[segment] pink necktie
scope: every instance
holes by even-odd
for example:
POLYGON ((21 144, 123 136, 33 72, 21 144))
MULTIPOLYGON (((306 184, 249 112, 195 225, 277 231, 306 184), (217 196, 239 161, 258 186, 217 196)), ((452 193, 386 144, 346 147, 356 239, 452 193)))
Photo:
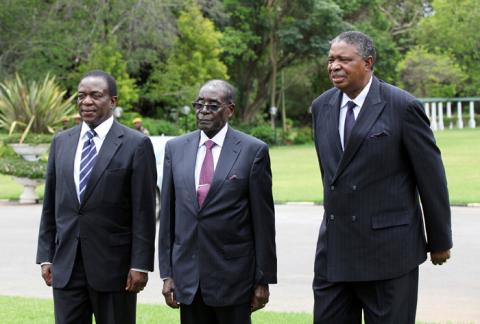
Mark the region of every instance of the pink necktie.
POLYGON ((212 147, 216 144, 212 141, 208 139, 205 143, 206 151, 205 157, 201 168, 199 180, 199 186, 197 192, 197 197, 200 207, 202 206, 205 199, 210 188, 211 183, 213 178, 214 170, 214 164, 213 160, 212 147))

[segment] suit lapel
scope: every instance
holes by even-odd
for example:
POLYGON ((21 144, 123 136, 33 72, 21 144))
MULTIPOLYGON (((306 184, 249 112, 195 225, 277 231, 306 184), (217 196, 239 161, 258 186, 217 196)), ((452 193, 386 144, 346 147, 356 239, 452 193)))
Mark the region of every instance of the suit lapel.
POLYGON ((345 150, 332 182, 333 183, 344 170, 352 159, 380 114, 383 110, 386 104, 381 100, 380 91, 380 85, 377 78, 373 77, 372 83, 368 94, 359 114, 351 133, 350 139, 345 150))
POLYGON ((74 179, 74 164, 76 152, 80 138, 81 126, 78 126, 68 133, 65 145, 65 150, 63 153, 64 158, 63 161, 65 170, 64 175, 67 187, 72 197, 72 202, 74 200, 75 208, 79 208, 79 203, 75 184, 74 179))
POLYGON ((200 131, 196 131, 188 138, 184 147, 183 157, 182 162, 182 167, 184 178, 185 185, 187 189, 187 197, 194 197, 194 205, 197 211, 200 208, 198 203, 196 190, 195 183, 195 172, 196 160, 198 148, 200 137, 200 131))
POLYGON ((217 164, 213 178, 211 187, 208 193, 202 206, 204 208, 216 193, 222 185, 233 166, 241 150, 241 141, 237 137, 234 130, 229 127, 225 138, 217 164))
POLYGON ((98 154, 97 159, 93 168, 85 190, 85 194, 82 204, 83 206, 87 200, 94 189, 99 180, 103 174, 110 161, 122 143, 123 131, 118 123, 114 121, 111 128, 106 137, 104 141, 98 154))
MULTIPOLYGON (((342 92, 338 90, 338 94, 333 96, 332 97, 328 104, 327 126, 328 128, 327 132, 327 136, 329 136, 328 141, 330 144, 335 157, 340 157, 342 153, 341 141, 338 129, 339 121, 339 117, 340 109, 339 109, 342 96, 342 92)), ((339 158, 336 160, 339 161, 339 158)))

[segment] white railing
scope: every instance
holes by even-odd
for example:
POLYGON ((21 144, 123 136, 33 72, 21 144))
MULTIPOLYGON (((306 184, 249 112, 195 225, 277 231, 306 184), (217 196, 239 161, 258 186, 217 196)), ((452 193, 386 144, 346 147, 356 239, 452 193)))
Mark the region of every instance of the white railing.
POLYGON ((480 97, 466 97, 464 98, 418 98, 423 103, 426 113, 430 120, 430 125, 433 131, 442 130, 446 128, 464 128, 464 121, 463 121, 465 110, 468 110, 467 115, 469 128, 476 128, 475 113, 475 102, 480 102, 480 97), (452 113, 452 103, 456 103, 456 115, 452 113), (445 125, 444 116, 444 112, 447 118, 447 125, 445 125), (454 122, 455 118, 457 122, 454 122))

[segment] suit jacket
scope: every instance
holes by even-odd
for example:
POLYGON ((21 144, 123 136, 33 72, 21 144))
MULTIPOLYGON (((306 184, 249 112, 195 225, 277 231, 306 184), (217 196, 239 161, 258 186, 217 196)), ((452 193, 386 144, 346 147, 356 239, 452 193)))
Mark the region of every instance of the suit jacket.
POLYGON ((338 127, 342 92, 334 87, 314 100, 312 107, 316 149, 320 166, 324 191, 324 215, 318 239, 315 264, 315 274, 329 281, 365 281, 395 278, 412 270, 426 259, 426 251, 440 251, 450 249, 452 245, 450 210, 446 179, 440 154, 421 103, 408 93, 373 77, 371 87, 353 128, 346 149, 342 151, 338 127))
POLYGON ((224 306, 250 302, 255 283, 276 283, 276 263, 274 209, 271 188, 271 176, 270 163, 267 145, 255 138, 229 128, 217 163, 211 187, 201 208, 197 201, 194 172, 200 135, 200 130, 171 140, 166 144, 163 176, 159 236, 159 260, 160 274, 162 278, 171 277, 175 283, 175 291, 177 302, 190 305, 199 286, 205 303, 211 306, 224 306))
POLYGON ((156 165, 151 140, 139 132, 129 129, 118 123, 114 122, 104 141, 89 179, 83 201, 79 203, 74 182, 74 160, 81 127, 78 126, 60 133, 53 140, 50 149, 46 179, 44 200, 39 233, 37 256, 37 263, 46 262, 53 262, 53 288, 63 288, 68 283, 74 264, 78 243, 81 242, 81 249, 87 281, 97 291, 124 291, 129 270, 135 268, 153 271, 155 228, 155 199, 156 165))

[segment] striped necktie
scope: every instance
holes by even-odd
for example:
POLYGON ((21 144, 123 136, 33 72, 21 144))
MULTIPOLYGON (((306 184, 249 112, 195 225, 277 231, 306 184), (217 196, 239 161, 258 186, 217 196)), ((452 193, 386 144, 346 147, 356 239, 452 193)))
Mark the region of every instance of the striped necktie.
POLYGON ((80 198, 80 202, 82 202, 84 195, 86 186, 90 175, 95 163, 97 155, 95 144, 93 138, 97 135, 94 130, 90 130, 86 133, 88 138, 85 140, 82 151, 81 155, 80 170, 79 194, 80 198))

